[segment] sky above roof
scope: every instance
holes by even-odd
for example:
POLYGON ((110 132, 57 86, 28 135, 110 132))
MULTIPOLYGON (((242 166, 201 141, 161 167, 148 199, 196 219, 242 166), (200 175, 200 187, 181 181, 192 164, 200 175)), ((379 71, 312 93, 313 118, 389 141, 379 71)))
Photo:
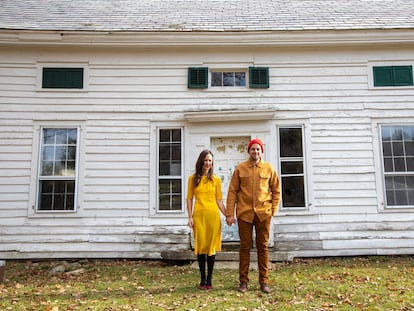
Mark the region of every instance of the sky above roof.
POLYGON ((401 29, 414 28, 414 0, 183 0, 179 1, 175 0, 0 0, 0 29, 68 31, 184 31, 266 31, 358 29, 401 29))

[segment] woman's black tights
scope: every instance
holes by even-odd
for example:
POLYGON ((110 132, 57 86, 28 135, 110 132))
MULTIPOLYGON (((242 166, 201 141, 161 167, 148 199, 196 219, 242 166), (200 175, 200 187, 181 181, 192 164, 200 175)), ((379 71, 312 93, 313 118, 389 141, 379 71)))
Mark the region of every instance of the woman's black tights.
POLYGON ((205 254, 199 254, 197 257, 199 266, 200 274, 200 286, 212 286, 212 278, 214 267, 215 259, 215 255, 209 256, 205 254), (206 275, 206 262, 207 264, 207 278, 206 275))

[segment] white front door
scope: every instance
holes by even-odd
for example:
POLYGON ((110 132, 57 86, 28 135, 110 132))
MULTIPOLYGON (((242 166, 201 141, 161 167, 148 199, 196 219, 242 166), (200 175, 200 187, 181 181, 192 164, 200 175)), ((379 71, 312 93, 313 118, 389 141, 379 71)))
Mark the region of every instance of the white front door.
MULTIPOLYGON (((239 136, 235 137, 211 137, 211 150, 214 155, 214 170, 215 174, 221 177, 222 183, 223 201, 225 205, 229 184, 234 170, 238 163, 244 161, 248 158, 247 147, 250 140, 250 136, 239 136)), ((230 227, 226 225, 225 219, 222 215, 222 242, 238 242, 239 238, 237 224, 230 227)))

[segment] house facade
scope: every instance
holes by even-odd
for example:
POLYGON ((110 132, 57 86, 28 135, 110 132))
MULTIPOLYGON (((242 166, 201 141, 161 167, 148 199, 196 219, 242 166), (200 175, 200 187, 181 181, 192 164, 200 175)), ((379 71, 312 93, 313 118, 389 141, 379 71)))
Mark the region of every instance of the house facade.
MULTIPOLYGON (((275 166, 282 181, 282 203, 273 221, 270 250, 271 260, 287 260, 295 257, 414 254, 414 86, 413 82, 414 46, 414 4, 409 1, 288 1, 264 1, 259 8, 254 1, 96 1, 92 3, 76 0, 69 3, 5 0, 0 20, 0 259, 51 258, 119 258, 192 259, 192 236, 188 227, 185 200, 188 177, 192 174, 197 156, 202 149, 211 149, 215 157, 215 173, 222 178, 224 195, 235 166, 247 157, 246 145, 251 138, 260 137, 265 144, 264 158, 275 166)), ((237 229, 223 224, 223 259, 237 259, 237 253, 226 246, 238 244, 237 229)))

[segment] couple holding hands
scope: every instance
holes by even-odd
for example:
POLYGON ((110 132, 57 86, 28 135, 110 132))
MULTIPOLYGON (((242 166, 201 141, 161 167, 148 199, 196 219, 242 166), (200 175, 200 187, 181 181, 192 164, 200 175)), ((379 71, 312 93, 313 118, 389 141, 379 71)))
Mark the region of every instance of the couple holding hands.
POLYGON ((203 150, 196 161, 195 173, 188 178, 188 192, 186 197, 188 214, 188 226, 194 230, 194 252, 197 257, 200 273, 200 282, 197 288, 204 289, 212 289, 212 279, 216 252, 221 250, 221 229, 220 210, 225 215, 227 225, 231 226, 237 222, 240 240, 239 259, 239 284, 238 291, 243 293, 248 290, 250 258, 250 252, 253 241, 253 228, 255 228, 260 290, 265 293, 270 293, 268 281, 268 266, 269 262, 268 245, 270 234, 271 219, 276 213, 281 199, 280 182, 278 175, 271 164, 263 160, 264 145, 260 139, 251 139, 247 147, 249 159, 238 164, 231 178, 225 207, 222 200, 221 179, 213 172, 213 154, 208 150, 203 150))

